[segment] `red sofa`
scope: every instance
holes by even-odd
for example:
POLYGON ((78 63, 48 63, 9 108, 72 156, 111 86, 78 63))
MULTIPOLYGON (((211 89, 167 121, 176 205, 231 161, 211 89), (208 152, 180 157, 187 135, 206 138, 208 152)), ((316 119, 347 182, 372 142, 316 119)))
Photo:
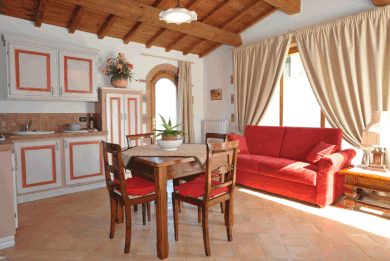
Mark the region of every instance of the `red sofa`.
POLYGON ((349 166, 356 153, 353 149, 341 150, 342 134, 341 129, 327 128, 279 127, 256 126, 247 126, 243 136, 232 134, 227 135, 229 140, 240 140, 240 152, 237 163, 237 183, 249 187, 262 190, 311 203, 323 207, 331 204, 344 193, 344 176, 336 174, 343 168, 349 166), (307 162, 309 153, 312 155, 317 145, 324 142, 328 145, 334 145, 327 156, 320 155, 316 162, 311 163, 307 162))

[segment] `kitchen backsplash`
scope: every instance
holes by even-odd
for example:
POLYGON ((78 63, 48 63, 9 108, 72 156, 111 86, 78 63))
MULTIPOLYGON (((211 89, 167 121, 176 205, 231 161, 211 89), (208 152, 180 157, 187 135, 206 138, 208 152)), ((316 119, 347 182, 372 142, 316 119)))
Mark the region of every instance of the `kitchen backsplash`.
MULTIPOLYGON (((32 121, 30 129, 35 130, 62 131, 64 126, 62 125, 72 123, 79 123, 79 118, 84 117, 89 118, 90 113, 0 113, 0 134, 6 134, 11 132, 23 130, 25 125, 31 120, 32 121)), ((97 120, 95 121, 100 122, 100 114, 96 113, 92 113, 92 116, 97 120)), ((83 128, 87 128, 88 121, 86 122, 80 122, 83 128)))

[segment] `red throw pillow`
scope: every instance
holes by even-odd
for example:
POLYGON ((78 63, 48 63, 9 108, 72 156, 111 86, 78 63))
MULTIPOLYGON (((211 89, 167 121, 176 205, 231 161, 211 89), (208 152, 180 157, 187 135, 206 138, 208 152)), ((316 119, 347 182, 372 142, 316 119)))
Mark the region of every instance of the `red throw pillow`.
POLYGON ((336 145, 329 144, 322 141, 320 141, 312 150, 308 155, 306 158, 307 162, 312 163, 310 164, 315 164, 321 159, 331 154, 337 150, 337 149, 336 145))
POLYGON ((245 154, 249 154, 249 152, 245 136, 241 135, 233 134, 228 134, 227 138, 229 141, 233 141, 237 140, 239 141, 239 145, 240 153, 245 154))

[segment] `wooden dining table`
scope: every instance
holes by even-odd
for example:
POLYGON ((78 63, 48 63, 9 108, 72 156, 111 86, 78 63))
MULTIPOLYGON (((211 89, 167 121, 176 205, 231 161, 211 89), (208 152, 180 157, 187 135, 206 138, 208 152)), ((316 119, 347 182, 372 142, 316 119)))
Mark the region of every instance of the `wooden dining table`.
MULTIPOLYGON (((168 258, 169 253, 168 230, 167 181, 177 179, 188 177, 199 174, 204 171, 204 165, 197 157, 189 156, 187 151, 186 156, 162 156, 162 151, 156 151, 157 156, 136 156, 132 155, 130 159, 125 162, 125 167, 131 171, 133 175, 140 175, 155 182, 156 192, 156 235, 157 241, 156 246, 158 258, 163 259, 168 258)), ((127 152, 129 154, 131 150, 123 152, 124 159, 126 158, 127 152)), ((199 148, 202 144, 193 144, 199 148)), ((206 146, 203 144, 205 153, 206 155, 206 146)), ((190 146, 190 143, 185 146, 190 146)), ((167 155, 172 154, 167 152, 167 155)))

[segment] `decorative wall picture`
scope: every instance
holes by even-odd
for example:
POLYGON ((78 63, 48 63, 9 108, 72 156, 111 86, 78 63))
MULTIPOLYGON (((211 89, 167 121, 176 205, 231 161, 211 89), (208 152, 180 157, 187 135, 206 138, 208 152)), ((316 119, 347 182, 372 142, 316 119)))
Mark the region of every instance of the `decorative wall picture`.
POLYGON ((231 113, 230 118, 230 122, 234 123, 235 121, 235 114, 233 113, 231 113))
POLYGON ((230 96, 231 100, 231 104, 234 104, 234 94, 231 94, 231 98, 230 96))
POLYGON ((212 100, 222 100, 222 89, 214 89, 210 91, 211 99, 212 100))

